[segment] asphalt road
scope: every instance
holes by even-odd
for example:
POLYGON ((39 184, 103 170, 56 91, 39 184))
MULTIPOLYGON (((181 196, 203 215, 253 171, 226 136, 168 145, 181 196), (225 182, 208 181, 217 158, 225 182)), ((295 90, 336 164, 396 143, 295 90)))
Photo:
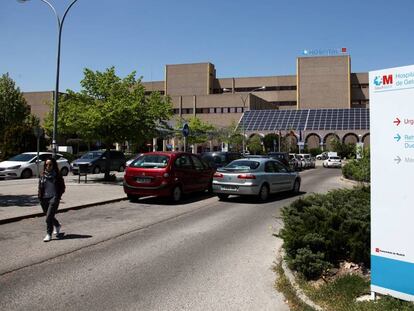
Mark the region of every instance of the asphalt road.
MULTIPOLYGON (((273 288, 276 276, 271 269, 282 242, 273 236, 280 228, 280 209, 297 198, 287 195, 276 195, 267 203, 257 204, 254 199, 233 198, 226 202, 219 202, 216 197, 201 195, 188 197, 181 205, 171 205, 166 202, 150 198, 134 204, 127 201, 58 214, 66 238, 44 243, 44 218, 35 218, 0 226, 0 310, 237 310, 289 310, 281 295, 273 288)), ((345 186, 339 180, 340 170, 319 168, 301 173, 303 194, 311 192, 325 192, 331 189, 345 186)))

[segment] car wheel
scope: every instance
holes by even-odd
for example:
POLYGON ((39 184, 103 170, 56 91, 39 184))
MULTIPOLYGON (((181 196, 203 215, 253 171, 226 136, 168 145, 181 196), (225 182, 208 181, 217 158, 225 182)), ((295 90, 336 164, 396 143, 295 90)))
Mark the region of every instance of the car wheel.
POLYGON ((139 196, 137 195, 127 194, 128 200, 131 202, 138 202, 139 198, 139 196))
POLYGON ((258 195, 260 201, 265 202, 269 197, 269 187, 266 185, 262 185, 262 188, 261 186, 260 191, 258 195))
POLYGON ((172 191, 172 199, 174 203, 175 201, 175 203, 180 201, 182 196, 182 191, 180 187, 180 185, 179 187, 178 185, 174 187, 172 191))
POLYGON ((124 172, 125 168, 123 165, 121 165, 118 170, 120 172, 124 172))
POLYGON ((63 176, 67 176, 69 171, 68 168, 64 167, 61 169, 61 175, 63 176))
POLYGON ((300 189, 300 181, 297 179, 296 179, 293 186, 292 192, 296 194, 299 193, 300 189))
POLYGON ((22 179, 31 178, 33 175, 32 171, 30 169, 26 169, 21 173, 21 177, 22 179))
POLYGON ((222 201, 226 201, 224 200, 228 199, 229 195, 227 194, 217 194, 219 200, 222 201))
POLYGON ((99 174, 101 171, 99 166, 95 166, 93 169, 92 173, 95 174, 99 174))

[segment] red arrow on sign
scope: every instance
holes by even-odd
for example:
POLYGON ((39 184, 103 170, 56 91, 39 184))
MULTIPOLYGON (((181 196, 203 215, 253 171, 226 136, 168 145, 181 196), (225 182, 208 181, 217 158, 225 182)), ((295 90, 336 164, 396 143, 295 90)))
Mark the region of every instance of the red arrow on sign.
POLYGON ((396 120, 393 121, 393 123, 394 123, 398 126, 400 123, 401 122, 399 118, 397 116, 396 120))

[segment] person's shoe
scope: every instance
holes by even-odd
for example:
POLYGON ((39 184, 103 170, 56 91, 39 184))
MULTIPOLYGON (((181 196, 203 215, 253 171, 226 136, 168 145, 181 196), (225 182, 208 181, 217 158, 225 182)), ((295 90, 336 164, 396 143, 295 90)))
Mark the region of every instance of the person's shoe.
POLYGON ((60 232, 61 226, 60 225, 55 227, 54 228, 53 234, 57 236, 61 233, 60 232))
POLYGON ((44 242, 48 242, 51 241, 51 235, 49 234, 47 234, 43 240, 44 242))

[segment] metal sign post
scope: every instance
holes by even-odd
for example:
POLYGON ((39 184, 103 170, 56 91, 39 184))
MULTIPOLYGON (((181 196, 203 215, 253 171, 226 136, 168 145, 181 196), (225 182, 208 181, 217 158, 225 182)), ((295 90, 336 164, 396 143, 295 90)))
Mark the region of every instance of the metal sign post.
POLYGON ((184 152, 188 151, 187 150, 187 138, 189 134, 190 130, 188 125, 186 122, 183 126, 182 131, 182 133, 184 137, 184 152))
POLYGON ((37 175, 40 179, 39 165, 39 161, 40 143, 40 137, 43 136, 43 129, 39 127, 35 127, 34 129, 33 127, 33 132, 37 140, 37 154, 36 163, 37 171, 37 175))

